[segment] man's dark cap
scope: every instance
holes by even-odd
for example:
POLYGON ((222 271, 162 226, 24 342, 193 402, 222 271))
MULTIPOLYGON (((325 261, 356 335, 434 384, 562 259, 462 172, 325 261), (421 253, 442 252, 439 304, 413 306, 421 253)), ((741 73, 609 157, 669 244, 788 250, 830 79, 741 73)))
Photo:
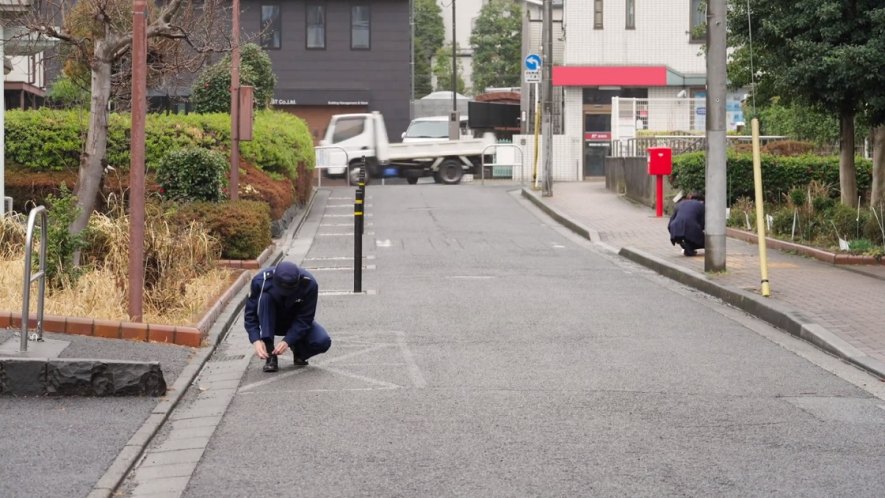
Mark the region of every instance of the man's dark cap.
POLYGON ((300 281, 301 274, 297 266, 293 263, 285 261, 277 265, 274 274, 274 284, 284 289, 293 289, 297 288, 300 281))

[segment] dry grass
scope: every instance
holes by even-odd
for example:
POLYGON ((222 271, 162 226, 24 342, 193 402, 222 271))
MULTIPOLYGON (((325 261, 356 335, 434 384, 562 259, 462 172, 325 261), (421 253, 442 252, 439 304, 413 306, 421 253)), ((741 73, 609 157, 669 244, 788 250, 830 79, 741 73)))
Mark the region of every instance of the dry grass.
MULTIPOLYGON (((145 269, 144 320, 149 323, 180 325, 195 324, 207 308, 232 282, 236 275, 228 269, 215 267, 221 251, 219 243, 198 224, 193 223, 184 227, 171 226, 163 220, 163 213, 156 209, 148 209, 145 226, 145 269)), ((45 314, 117 320, 128 320, 128 292, 129 224, 126 216, 112 217, 95 213, 90 222, 91 233, 89 248, 83 251, 82 259, 85 270, 75 281, 63 279, 59 288, 48 288, 45 300, 45 314)), ((0 224, 0 310, 19 311, 22 305, 24 228, 19 220, 3 220, 0 224)), ((31 289, 31 310, 35 309, 37 288, 35 283, 31 289)))

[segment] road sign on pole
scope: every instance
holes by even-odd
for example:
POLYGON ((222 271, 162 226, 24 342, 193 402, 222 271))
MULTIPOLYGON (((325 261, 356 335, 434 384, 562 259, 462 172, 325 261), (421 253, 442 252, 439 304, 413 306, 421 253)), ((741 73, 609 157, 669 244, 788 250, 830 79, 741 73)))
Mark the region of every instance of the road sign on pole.
POLYGON ((542 64, 542 59, 540 55, 536 54, 530 54, 525 57, 524 61, 524 65, 526 70, 535 72, 540 71, 542 64))
POLYGON ((530 70, 526 70, 524 73, 524 79, 525 83, 538 83, 542 81, 540 69, 534 71, 530 70))

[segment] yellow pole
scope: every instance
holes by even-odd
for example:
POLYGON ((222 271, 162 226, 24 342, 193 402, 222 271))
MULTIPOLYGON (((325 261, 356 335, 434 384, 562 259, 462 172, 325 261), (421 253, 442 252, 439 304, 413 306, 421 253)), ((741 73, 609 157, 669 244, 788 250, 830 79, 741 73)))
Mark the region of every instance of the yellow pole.
POLYGON ((759 138, 759 122, 757 118, 751 119, 752 137, 753 166, 755 190, 756 220, 760 261, 761 283, 761 290, 764 297, 770 297, 770 288, 768 276, 765 229, 766 224, 764 216, 761 165, 761 158, 759 138))

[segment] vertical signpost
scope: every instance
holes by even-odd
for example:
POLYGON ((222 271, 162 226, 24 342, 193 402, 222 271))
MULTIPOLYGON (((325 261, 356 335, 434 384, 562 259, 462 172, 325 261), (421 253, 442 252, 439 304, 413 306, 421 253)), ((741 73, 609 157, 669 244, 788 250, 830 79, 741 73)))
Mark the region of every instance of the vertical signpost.
POLYGON ((130 225, 129 229, 130 249, 128 264, 129 279, 128 308, 129 319, 133 322, 141 322, 143 317, 144 258, 145 182, 145 139, 147 56, 146 19, 146 0, 133 0, 133 18, 131 101, 130 179, 130 225))
POLYGON ((524 82, 532 84, 534 88, 534 125, 533 129, 534 139, 533 156, 532 175, 532 185, 534 189, 538 189, 538 176, 537 171, 539 151, 539 139, 540 121, 541 113, 539 108, 540 100, 539 89, 541 78, 542 57, 537 54, 528 54, 524 60, 524 82))

